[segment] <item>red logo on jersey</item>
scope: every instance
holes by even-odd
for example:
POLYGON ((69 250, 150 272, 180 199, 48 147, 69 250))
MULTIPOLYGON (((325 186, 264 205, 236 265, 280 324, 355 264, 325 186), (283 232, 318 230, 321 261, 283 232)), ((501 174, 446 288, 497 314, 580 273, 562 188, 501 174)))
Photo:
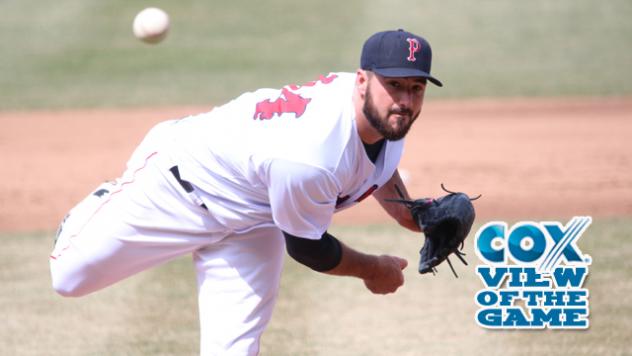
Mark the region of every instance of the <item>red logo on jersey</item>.
MULTIPOLYGON (((354 201, 356 202, 360 202, 365 199, 373 193, 378 187, 378 185, 374 184, 364 193, 358 198, 354 201)), ((336 203, 336 209, 350 198, 349 194, 344 196, 338 196, 336 203)))
POLYGON ((412 62, 416 61, 415 53, 420 51, 420 46, 419 41, 415 38, 407 38, 407 40, 409 44, 409 55, 407 59, 408 61, 412 62))
POLYGON ((378 187, 378 185, 374 184, 363 194, 358 198, 354 201, 356 202, 360 202, 372 194, 378 187))
POLYGON ((307 105, 311 100, 310 98, 304 98, 298 94, 293 93, 284 87, 280 97, 273 101, 269 99, 264 100, 256 104, 256 108, 253 119, 267 120, 271 119, 275 114, 280 116, 285 113, 294 113, 297 119, 298 118, 303 115, 306 109, 307 105))

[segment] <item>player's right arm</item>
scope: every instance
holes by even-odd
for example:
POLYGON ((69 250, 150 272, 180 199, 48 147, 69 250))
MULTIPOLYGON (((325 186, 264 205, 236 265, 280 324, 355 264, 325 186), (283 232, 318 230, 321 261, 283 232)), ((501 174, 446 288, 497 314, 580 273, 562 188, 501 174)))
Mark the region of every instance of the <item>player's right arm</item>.
POLYGON ((339 264, 332 269, 324 272, 331 275, 346 276, 352 276, 362 279, 369 290, 376 294, 386 294, 395 292, 404 282, 403 270, 408 264, 407 260, 395 256, 381 255, 380 256, 363 253, 341 243, 342 257, 339 264))
POLYGON ((385 255, 377 256, 360 252, 344 244, 327 232, 318 240, 303 238, 284 232, 287 252, 294 260, 316 271, 332 275, 357 277, 363 280, 367 288, 372 292, 378 294, 394 293, 404 282, 402 270, 407 266, 407 260, 398 257, 385 255))
POLYGON ((268 165, 264 179, 267 185, 274 223, 284 232, 288 254, 297 261, 317 271, 332 275, 357 277, 363 280, 367 288, 374 293, 383 294, 395 292, 404 282, 402 270, 407 266, 406 260, 397 257, 385 255, 378 256, 363 253, 343 244, 326 231, 332 217, 339 188, 335 178, 322 169, 300 163, 281 160, 275 160, 268 165))

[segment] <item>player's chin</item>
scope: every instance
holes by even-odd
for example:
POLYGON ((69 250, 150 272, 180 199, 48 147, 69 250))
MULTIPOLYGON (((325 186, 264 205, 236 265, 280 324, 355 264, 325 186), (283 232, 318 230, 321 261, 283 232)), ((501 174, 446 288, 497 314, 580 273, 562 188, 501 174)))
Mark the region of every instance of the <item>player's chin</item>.
POLYGON ((390 119, 390 123, 389 123, 392 131, 397 132, 404 132, 408 131, 414 120, 409 116, 407 115, 403 115, 393 114, 390 119))
POLYGON ((403 114, 405 115, 399 114, 391 114, 389 118, 389 123, 392 129, 396 130, 400 130, 408 127, 412 124, 413 120, 411 116, 409 115, 403 114))
POLYGON ((397 141, 405 137, 410 129, 410 125, 399 125, 395 126, 391 126, 388 131, 384 136, 387 140, 393 141, 397 141))

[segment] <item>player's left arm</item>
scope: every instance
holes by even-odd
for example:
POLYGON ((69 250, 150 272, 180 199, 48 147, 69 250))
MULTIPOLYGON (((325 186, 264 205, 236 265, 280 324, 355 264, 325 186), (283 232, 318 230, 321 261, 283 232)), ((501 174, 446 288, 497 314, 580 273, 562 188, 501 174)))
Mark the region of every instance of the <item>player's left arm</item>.
POLYGON ((385 200, 388 199, 401 199, 395 187, 396 184, 403 194, 405 199, 411 200, 411 199, 399 174, 398 170, 395 170, 394 174, 388 182, 374 192, 373 195, 385 211, 392 217, 402 226, 408 229, 416 232, 420 232, 420 229, 414 220, 410 211, 404 204, 396 204, 385 200))

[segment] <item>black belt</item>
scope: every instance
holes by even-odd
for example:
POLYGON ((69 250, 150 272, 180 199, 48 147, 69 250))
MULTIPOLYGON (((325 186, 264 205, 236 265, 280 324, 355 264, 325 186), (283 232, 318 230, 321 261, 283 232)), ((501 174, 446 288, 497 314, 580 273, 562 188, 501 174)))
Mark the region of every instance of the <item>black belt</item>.
POLYGON ((192 193, 194 190, 194 188, 190 182, 181 179, 181 177, 179 171, 178 166, 174 166, 170 168, 171 173, 172 173, 178 182, 184 189, 187 193, 192 193))
MULTIPOLYGON (((191 183, 185 180, 181 179, 180 173, 178 167, 179 166, 174 166, 169 169, 177 181, 187 193, 193 193, 195 189, 191 183)), ((205 209, 208 210, 208 209, 204 203, 201 203, 200 206, 205 209)))

